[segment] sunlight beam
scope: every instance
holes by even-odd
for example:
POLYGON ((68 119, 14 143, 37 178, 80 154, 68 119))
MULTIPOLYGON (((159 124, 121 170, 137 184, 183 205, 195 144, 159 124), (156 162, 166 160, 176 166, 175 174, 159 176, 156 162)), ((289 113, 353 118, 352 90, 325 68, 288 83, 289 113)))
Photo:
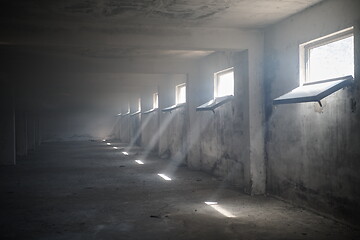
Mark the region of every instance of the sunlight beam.
POLYGON ((204 203, 208 205, 209 206, 210 206, 218 212, 224 216, 229 218, 233 218, 237 216, 234 215, 230 212, 222 207, 218 205, 218 202, 206 202, 204 203))

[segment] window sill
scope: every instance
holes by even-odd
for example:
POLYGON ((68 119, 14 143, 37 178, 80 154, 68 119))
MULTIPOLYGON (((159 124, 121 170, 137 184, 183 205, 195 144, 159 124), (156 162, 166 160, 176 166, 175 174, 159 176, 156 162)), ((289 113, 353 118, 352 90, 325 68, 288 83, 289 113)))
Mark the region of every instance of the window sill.
POLYGON ((185 107, 186 103, 178 103, 180 104, 176 104, 166 108, 162 109, 162 112, 170 112, 176 109, 183 107, 185 107))
POLYGON ((148 110, 142 113, 145 114, 149 114, 159 109, 157 108, 153 108, 149 110, 148 110))
POLYGON ((130 112, 128 112, 124 114, 121 114, 121 116, 126 116, 130 115, 130 112))
POLYGON ((320 100, 339 90, 352 84, 353 82, 353 76, 348 76, 337 78, 322 81, 312 82, 306 83, 301 86, 296 88, 289 92, 273 100, 273 105, 282 104, 300 103, 309 102, 319 102, 321 106, 320 100))
POLYGON ((131 114, 130 115, 130 116, 134 116, 140 114, 141 112, 142 111, 138 111, 136 112, 135 112, 131 114))
POLYGON ((230 101, 235 97, 232 95, 227 95, 229 96, 218 97, 209 101, 204 104, 201 105, 196 108, 196 111, 213 111, 217 108, 230 101))

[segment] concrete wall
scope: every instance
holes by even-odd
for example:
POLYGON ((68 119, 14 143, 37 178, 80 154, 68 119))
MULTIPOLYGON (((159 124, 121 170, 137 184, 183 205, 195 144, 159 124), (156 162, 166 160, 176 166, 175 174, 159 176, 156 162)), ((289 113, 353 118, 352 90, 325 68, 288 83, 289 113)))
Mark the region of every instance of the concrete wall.
POLYGON ((0 76, 0 81, 2 84, 0 91, 0 101, 2 105, 2 111, 0 115, 0 125, 1 129, 0 138, 0 165, 15 165, 16 161, 15 126, 15 110, 14 97, 13 93, 14 91, 13 85, 7 76, 0 76))
POLYGON ((197 72, 190 74, 189 84, 192 89, 189 93, 190 94, 191 108, 189 108, 190 115, 189 146, 189 153, 188 162, 190 167, 204 170, 222 178, 228 182, 248 192, 250 191, 250 158, 249 151, 250 147, 249 124, 249 113, 248 100, 249 96, 248 89, 249 84, 248 65, 248 52, 244 51, 240 53, 236 52, 221 52, 215 53, 207 57, 199 64, 197 72), (232 67, 234 67, 235 81, 235 96, 233 100, 215 109, 215 113, 210 111, 202 112, 196 112, 194 108, 212 99, 214 91, 214 73, 232 67))
MULTIPOLYGON (((158 109, 150 113, 142 114, 142 139, 141 146, 143 146, 146 151, 151 152, 157 153, 159 148, 159 118, 160 110, 158 109)), ((153 94, 158 92, 158 82, 153 86, 145 89, 142 95, 142 106, 143 112, 153 109, 153 94)))
MULTIPOLYGON (((159 154, 160 156, 169 158, 176 164, 180 164, 186 160, 186 148, 187 140, 186 142, 187 130, 187 106, 176 109, 170 113, 168 112, 160 112, 160 123, 159 154)), ((175 75, 168 75, 168 78, 163 80, 159 82, 159 108, 162 109, 171 106, 175 104, 175 86, 179 84, 187 82, 187 76, 184 74, 179 74, 175 75)), ((187 98, 188 100, 188 93, 187 98)))
POLYGON ((338 1, 330 0, 321 3, 268 28, 265 35, 266 62, 265 75, 265 92, 267 107, 267 129, 266 145, 268 161, 268 173, 267 185, 269 193, 305 206, 356 222, 360 220, 360 174, 360 112, 357 106, 360 100, 359 78, 360 74, 360 34, 359 30, 360 18, 359 14, 360 2, 355 0, 348 0, 338 1), (339 91, 327 97, 322 102, 324 107, 319 107, 318 103, 307 103, 272 106, 271 100, 299 86, 299 44, 315 39, 346 28, 355 26, 355 80, 353 86, 339 91))

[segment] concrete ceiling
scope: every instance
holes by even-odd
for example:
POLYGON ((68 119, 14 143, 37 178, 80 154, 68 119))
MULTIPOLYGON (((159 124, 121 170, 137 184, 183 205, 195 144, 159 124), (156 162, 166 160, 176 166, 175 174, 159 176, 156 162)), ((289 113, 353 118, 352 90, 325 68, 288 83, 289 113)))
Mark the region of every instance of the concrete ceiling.
POLYGON ((231 31, 263 28, 317 3, 322 0, 61 0, 4 0, 0 12, 0 27, 3 33, 0 37, 0 45, 14 45, 40 52, 52 54, 71 54, 87 58, 124 59, 181 59, 185 60, 194 59, 205 56, 217 50, 211 46, 222 45, 224 49, 234 49, 226 41, 232 38, 239 42, 244 41, 238 37, 242 32, 232 35, 231 31), (209 40, 207 36, 209 29, 228 29, 223 38, 218 41, 216 37, 220 36, 224 33, 217 30, 209 34, 215 38, 209 40), (206 45, 206 41, 211 43, 206 45))
POLYGON ((226 28, 261 28, 280 20, 304 9, 320 1, 321 0, 64 0, 60 1, 52 0, 9 0, 2 6, 2 14, 9 16, 8 20, 20 22, 38 21, 38 24, 59 24, 63 27, 76 25, 82 26, 89 25, 113 24, 120 25, 151 25, 217 27, 226 28))

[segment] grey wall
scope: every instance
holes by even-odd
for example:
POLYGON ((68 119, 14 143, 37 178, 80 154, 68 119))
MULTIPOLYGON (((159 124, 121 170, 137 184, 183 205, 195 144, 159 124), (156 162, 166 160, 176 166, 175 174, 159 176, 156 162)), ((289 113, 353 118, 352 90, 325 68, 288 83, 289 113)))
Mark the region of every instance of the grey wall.
MULTIPOLYGON (((187 121, 187 106, 176 109, 170 113, 168 112, 160 112, 160 124, 159 155, 161 156, 170 158, 175 164, 179 164, 186 161, 186 148, 187 140, 186 142, 187 131, 186 131, 188 122, 187 121)), ((175 104, 175 86, 179 84, 187 82, 187 76, 184 74, 178 74, 176 75, 170 75, 165 79, 159 82, 159 108, 162 109, 171 106, 175 104)), ((188 93, 187 95, 187 101, 189 98, 188 93)))
MULTIPOLYGON (((142 141, 141 145, 149 152, 158 153, 159 147, 159 118, 160 110, 159 109, 147 114, 142 114, 142 141)), ((158 82, 153 86, 145 89, 142 95, 142 106, 143 112, 153 109, 153 94, 158 92, 158 82)))
POLYGON ((189 92, 191 109, 189 108, 190 117, 189 144, 189 154, 188 161, 190 167, 203 170, 213 174, 250 193, 250 157, 249 152, 250 146, 249 126, 248 87, 249 83, 248 68, 248 55, 247 51, 239 53, 229 51, 215 53, 203 59, 197 68, 199 70, 190 74, 189 84, 193 89, 189 92), (235 82, 235 96, 233 100, 215 109, 215 113, 210 111, 202 112, 196 112, 194 108, 212 99, 214 90, 214 73, 234 66, 235 82))
POLYGON ((299 204, 332 214, 338 217, 356 221, 360 220, 360 173, 360 112, 358 106, 360 98, 359 78, 360 70, 359 65, 360 47, 359 17, 360 1, 350 0, 336 1, 332 0, 324 2, 279 23, 267 29, 265 35, 266 63, 265 74, 267 113, 267 129, 266 145, 268 161, 268 192, 299 204), (277 107, 272 107, 271 100, 299 86, 299 44, 309 41, 346 28, 355 26, 355 70, 356 74, 353 86, 339 91, 323 100, 323 108, 313 103, 281 105, 277 107))

